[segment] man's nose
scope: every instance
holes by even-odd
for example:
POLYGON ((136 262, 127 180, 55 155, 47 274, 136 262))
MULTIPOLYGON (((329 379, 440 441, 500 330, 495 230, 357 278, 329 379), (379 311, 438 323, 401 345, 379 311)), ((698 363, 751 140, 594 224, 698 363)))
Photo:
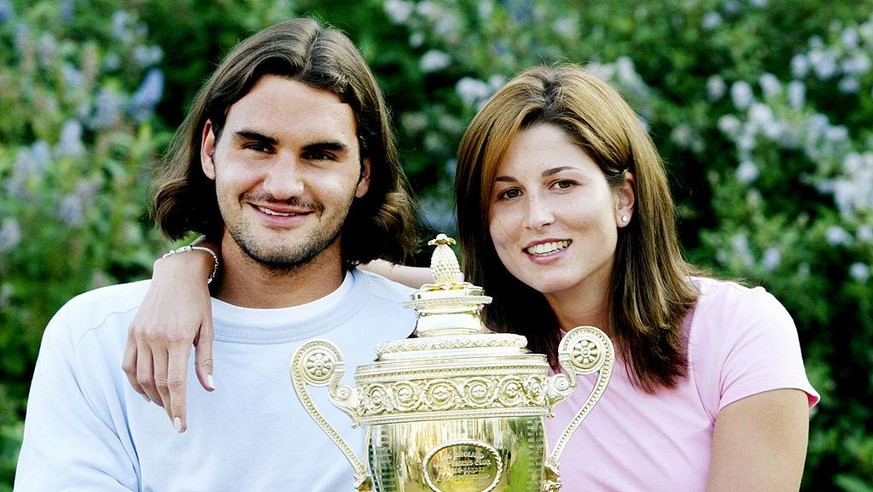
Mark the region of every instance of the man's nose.
POLYGON ((301 196, 305 187, 301 166, 297 159, 290 157, 281 157, 271 164, 267 172, 263 185, 264 190, 278 200, 284 200, 301 196))

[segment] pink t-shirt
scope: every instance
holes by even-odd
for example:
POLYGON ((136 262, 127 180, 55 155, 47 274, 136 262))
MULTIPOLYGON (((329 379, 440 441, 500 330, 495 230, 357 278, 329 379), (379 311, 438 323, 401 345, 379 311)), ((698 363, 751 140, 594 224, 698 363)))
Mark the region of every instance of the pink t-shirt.
MULTIPOLYGON (((760 287, 751 289, 733 283, 703 278, 694 278, 701 295, 685 322, 689 340, 689 374, 676 388, 648 394, 632 386, 622 363, 617 359, 609 384, 602 398, 569 441, 560 460, 562 492, 591 491, 704 491, 706 485, 715 419, 721 408, 744 397, 773 389, 796 388, 808 393, 810 408, 818 402, 819 396, 809 383, 804 367, 796 328, 789 314, 773 296, 760 287)), ((550 445, 556 441, 587 397, 596 378, 592 375, 578 378, 579 387, 573 395, 555 408, 555 417, 546 421, 550 445)))

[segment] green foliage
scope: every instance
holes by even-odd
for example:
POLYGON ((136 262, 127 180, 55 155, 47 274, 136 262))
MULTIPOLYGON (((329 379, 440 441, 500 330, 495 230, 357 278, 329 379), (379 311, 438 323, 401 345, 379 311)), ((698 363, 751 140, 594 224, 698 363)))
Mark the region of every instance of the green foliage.
POLYGON ((668 166, 680 212, 683 246, 693 261, 723 276, 763 284, 784 303, 797 322, 810 379, 824 398, 812 417, 804 490, 870 491, 873 480, 873 375, 873 156, 873 0, 831 2, 825 9, 819 0, 691 0, 584 2, 577 0, 376 0, 323 2, 315 0, 174 0, 132 3, 119 0, 0 0, 0 222, 0 467, 0 490, 11 481, 27 386, 43 327, 56 309, 71 296, 94 286, 148 276, 148 266, 162 246, 144 212, 147 166, 167 143, 167 132, 180 122, 196 89, 230 46, 259 28, 294 15, 311 14, 347 32, 369 60, 391 105, 407 172, 421 199, 426 220, 439 230, 453 229, 451 190, 455 150, 463 130, 478 106, 513 74, 535 63, 582 62, 620 89, 649 128, 668 166))

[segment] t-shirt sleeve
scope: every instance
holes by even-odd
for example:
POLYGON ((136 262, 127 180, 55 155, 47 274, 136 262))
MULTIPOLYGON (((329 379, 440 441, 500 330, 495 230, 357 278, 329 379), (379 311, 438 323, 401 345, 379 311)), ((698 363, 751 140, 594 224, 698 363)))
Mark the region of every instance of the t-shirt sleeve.
POLYGON ((791 316, 777 299, 761 287, 749 289, 733 284, 723 284, 720 289, 710 290, 708 304, 701 314, 703 318, 693 329, 705 332, 697 338, 692 332, 693 354, 692 365, 697 367, 697 385, 705 385, 700 391, 709 410, 716 413, 729 404, 746 397, 770 390, 792 388, 806 392, 810 408, 819 401, 819 396, 808 380, 803 362, 797 329, 791 316))
MULTIPOLYGON (((130 457, 106 415, 88 398, 88 388, 106 383, 96 374, 83 375, 77 360, 77 340, 73 328, 76 324, 76 317, 69 312, 76 311, 68 304, 58 312, 45 330, 29 394, 23 441, 16 470, 15 490, 40 491, 79 490, 122 491, 137 490, 137 474, 130 457)), ((101 354, 90 354, 92 358, 101 354)))

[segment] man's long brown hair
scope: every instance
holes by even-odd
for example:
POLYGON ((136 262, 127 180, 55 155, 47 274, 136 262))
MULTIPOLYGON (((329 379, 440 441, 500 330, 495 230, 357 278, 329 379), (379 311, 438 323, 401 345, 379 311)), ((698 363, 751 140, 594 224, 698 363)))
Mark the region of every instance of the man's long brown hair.
POLYGON ((313 19, 301 18, 287 21, 265 29, 238 44, 227 56, 197 95, 185 120, 177 132, 157 173, 149 206, 160 229, 171 239, 179 239, 192 231, 218 238, 224 226, 217 202, 215 184, 204 175, 200 161, 202 130, 206 121, 211 120, 216 137, 220 136, 230 107, 248 93, 262 76, 274 75, 296 80, 311 87, 331 91, 352 108, 355 116, 361 157, 370 159, 370 184, 366 196, 355 200, 343 227, 342 256, 344 265, 349 266, 379 258, 401 263, 414 249, 418 239, 418 225, 397 149, 387 107, 373 75, 359 51, 345 35, 335 29, 324 27, 313 19))

